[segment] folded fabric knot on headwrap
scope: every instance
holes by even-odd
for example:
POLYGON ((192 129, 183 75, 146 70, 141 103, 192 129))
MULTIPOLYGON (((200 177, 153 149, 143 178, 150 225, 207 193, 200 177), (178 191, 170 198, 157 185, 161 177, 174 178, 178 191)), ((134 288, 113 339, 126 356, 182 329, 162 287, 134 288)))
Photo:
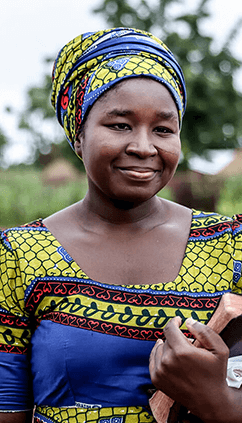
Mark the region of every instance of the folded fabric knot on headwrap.
POLYGON ((186 92, 184 78, 182 71, 174 56, 165 44, 148 32, 127 28, 118 28, 99 31, 95 33, 86 33, 75 38, 61 49, 54 64, 53 73, 52 103, 56 111, 57 118, 64 129, 67 138, 72 148, 86 115, 96 100, 107 90, 119 81, 129 78, 143 75, 152 78, 166 86, 172 95, 177 106, 180 126, 186 105, 186 92))

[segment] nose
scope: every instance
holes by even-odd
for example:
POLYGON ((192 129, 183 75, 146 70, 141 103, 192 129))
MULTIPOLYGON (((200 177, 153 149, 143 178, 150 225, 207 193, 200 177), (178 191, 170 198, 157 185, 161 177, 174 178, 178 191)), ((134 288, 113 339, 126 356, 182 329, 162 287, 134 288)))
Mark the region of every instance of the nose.
POLYGON ((130 155, 135 155, 143 159, 146 158, 157 155, 159 153, 158 152, 153 143, 150 136, 145 132, 147 131, 140 131, 140 132, 136 134, 132 133, 132 138, 128 144, 126 148, 126 153, 130 155))

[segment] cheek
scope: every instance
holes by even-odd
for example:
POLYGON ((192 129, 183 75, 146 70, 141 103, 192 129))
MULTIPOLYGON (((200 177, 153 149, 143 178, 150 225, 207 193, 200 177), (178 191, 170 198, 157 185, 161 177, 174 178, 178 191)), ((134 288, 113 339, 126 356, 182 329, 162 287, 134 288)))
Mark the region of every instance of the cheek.
POLYGON ((181 147, 179 143, 174 144, 174 143, 171 142, 171 143, 162 148, 159 149, 159 152, 161 157, 167 164, 168 166, 169 162, 171 166, 174 166, 179 160, 181 152, 181 147))
POLYGON ((115 159, 120 150, 118 140, 117 143, 109 140, 104 136, 100 135, 92 139, 86 140, 85 144, 83 147, 83 160, 85 165, 85 161, 89 163, 93 162, 97 163, 98 162, 102 165, 107 164, 111 162, 115 159))
POLYGON ((179 138, 173 143, 171 143, 171 145, 169 149, 170 154, 174 156, 178 157, 178 161, 181 153, 181 145, 180 138, 179 138))
POLYGON ((82 158, 87 174, 92 175, 103 174, 105 173, 105 169, 110 166, 110 163, 113 157, 113 156, 110 152, 110 150, 106 149, 104 145, 101 144, 103 143, 95 143, 95 144, 90 142, 88 145, 84 146, 83 151, 82 158))
POLYGON ((176 162, 178 162, 180 158, 181 150, 180 146, 177 146, 175 150, 174 148, 174 151, 170 153, 172 155, 170 156, 174 158, 172 159, 176 162))

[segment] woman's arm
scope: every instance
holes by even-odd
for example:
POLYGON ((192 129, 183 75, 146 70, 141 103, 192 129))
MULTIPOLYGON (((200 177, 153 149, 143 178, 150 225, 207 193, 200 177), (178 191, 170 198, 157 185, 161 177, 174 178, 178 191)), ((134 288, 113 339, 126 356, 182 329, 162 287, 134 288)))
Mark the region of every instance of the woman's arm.
POLYGON ((33 411, 31 410, 32 411, 22 412, 18 412, 10 413, 12 412, 6 413, 0 412, 0 423, 32 423, 33 419, 33 411))
POLYGON ((23 301, 25 294, 24 275, 22 275, 16 248, 18 241, 9 242, 10 233, 12 239, 19 236, 18 230, 0 232, 0 303, 1 306, 0 321, 0 409, 5 411, 0 413, 0 423, 32 423, 33 408, 31 371, 28 350, 31 333, 32 324, 28 314, 23 305, 23 301), (13 411, 15 410, 31 410, 29 411, 13 411))
POLYGON ((181 321, 178 316, 169 322, 165 327, 164 332, 166 339, 165 343, 157 342, 151 353, 150 362, 150 372, 152 382, 156 388, 162 391, 170 397, 187 407, 190 411, 206 423, 242 423, 242 390, 228 387, 226 380, 227 368, 227 362, 229 351, 227 347, 220 337, 212 330, 208 327, 191 319, 187 319, 187 327, 197 340, 199 341, 203 348, 198 348, 192 344, 183 334, 179 328, 181 321))

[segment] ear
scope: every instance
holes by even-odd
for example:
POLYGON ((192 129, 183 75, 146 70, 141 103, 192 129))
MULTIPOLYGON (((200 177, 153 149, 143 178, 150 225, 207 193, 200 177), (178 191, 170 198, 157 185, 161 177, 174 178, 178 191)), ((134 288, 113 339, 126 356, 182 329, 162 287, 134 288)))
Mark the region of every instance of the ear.
POLYGON ((78 137, 78 138, 74 143, 74 149, 77 155, 81 158, 82 158, 82 152, 83 140, 83 136, 81 133, 78 137))

